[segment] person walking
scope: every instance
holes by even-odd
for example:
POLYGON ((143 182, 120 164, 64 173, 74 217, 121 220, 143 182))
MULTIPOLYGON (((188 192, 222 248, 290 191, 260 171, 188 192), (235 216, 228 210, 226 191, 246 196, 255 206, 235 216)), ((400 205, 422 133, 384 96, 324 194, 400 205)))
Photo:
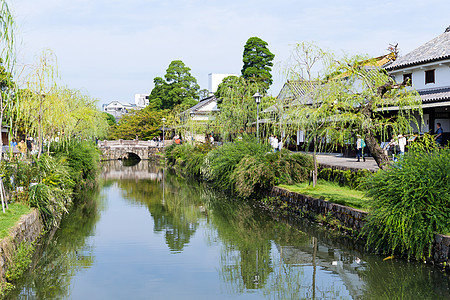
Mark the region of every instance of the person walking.
POLYGON ((27 150, 27 146, 23 139, 18 143, 17 147, 19 150, 21 154, 21 157, 24 158, 26 154, 27 150))
POLYGON ((436 123, 437 129, 435 133, 436 134, 435 139, 435 140, 438 145, 438 146, 442 146, 443 140, 443 130, 441 126, 441 123, 437 123, 437 125, 436 123))
POLYGON ((397 154, 402 155, 404 155, 405 151, 405 149, 407 142, 406 137, 404 137, 401 133, 399 136, 398 134, 398 139, 399 153, 397 154))
POLYGON ((277 136, 274 136, 272 139, 271 145, 273 149, 273 152, 277 152, 278 146, 278 141, 279 143, 277 136))
POLYGON ((357 138, 356 146, 357 152, 357 162, 360 162, 360 158, 362 157, 364 162, 365 162, 365 158, 363 154, 363 150, 365 146, 365 142, 364 141, 358 133, 357 138))

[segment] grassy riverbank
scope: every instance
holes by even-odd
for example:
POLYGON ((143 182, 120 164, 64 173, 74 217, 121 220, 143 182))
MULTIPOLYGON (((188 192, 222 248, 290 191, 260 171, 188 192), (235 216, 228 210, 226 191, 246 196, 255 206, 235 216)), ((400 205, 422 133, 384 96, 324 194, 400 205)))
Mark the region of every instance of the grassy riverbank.
POLYGON ((321 199, 334 203, 343 205, 364 210, 365 203, 369 200, 365 196, 364 192, 346 187, 333 182, 329 182, 324 180, 319 180, 317 185, 314 187, 306 183, 302 183, 291 185, 283 185, 285 184, 277 185, 280 187, 296 193, 302 194, 321 199))
MULTIPOLYGON (((46 229, 50 229, 57 225, 64 214, 68 212, 78 193, 86 187, 92 187, 95 183, 96 175, 99 169, 100 154, 95 144, 88 141, 71 141, 52 145, 51 150, 38 158, 34 157, 24 160, 1 161, 0 170, 4 178, 5 188, 8 194, 13 196, 9 200, 9 209, 4 213, 0 212, 0 239, 5 238, 12 227, 16 225, 22 215, 30 213, 33 208, 38 208, 40 217, 46 229)), ((14 270, 14 276, 6 276, 6 281, 0 280, 3 284, 0 288, 0 296, 10 289, 21 276, 22 272, 26 271, 29 263, 28 256, 32 255, 33 249, 25 253, 26 258, 14 259, 8 259, 6 264, 1 267, 7 270, 14 270), (17 262, 21 262, 21 266, 17 269, 17 262)), ((9 241, 11 249, 16 249, 14 253, 10 254, 12 258, 21 253, 17 248, 19 244, 25 249, 32 249, 32 241, 23 241, 21 236, 9 241)))
POLYGON ((4 238, 8 235, 10 229, 20 220, 21 216, 30 213, 32 209, 29 206, 17 203, 12 203, 10 204, 9 205, 9 209, 8 209, 4 212, 6 213, 0 212, 0 240, 4 238))

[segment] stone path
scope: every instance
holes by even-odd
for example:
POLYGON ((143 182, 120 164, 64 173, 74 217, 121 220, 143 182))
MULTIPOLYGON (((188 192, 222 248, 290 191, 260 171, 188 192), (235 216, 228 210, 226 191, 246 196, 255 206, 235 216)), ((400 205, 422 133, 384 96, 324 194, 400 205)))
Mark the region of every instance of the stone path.
POLYGON ((322 153, 317 155, 317 159, 319 164, 323 164, 339 166, 351 168, 366 169, 374 171, 379 169, 375 161, 372 157, 366 157, 366 161, 364 163, 363 161, 357 162, 356 156, 355 158, 344 157, 339 154, 333 153, 322 153))

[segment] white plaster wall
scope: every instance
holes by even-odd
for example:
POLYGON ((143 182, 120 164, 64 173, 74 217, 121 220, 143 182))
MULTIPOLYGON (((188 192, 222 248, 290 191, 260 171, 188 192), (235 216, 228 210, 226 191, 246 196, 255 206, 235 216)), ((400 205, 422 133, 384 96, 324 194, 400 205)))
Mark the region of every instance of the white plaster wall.
POLYGON ((444 61, 442 62, 426 64, 420 66, 416 66, 399 70, 397 70, 390 73, 395 76, 395 80, 399 83, 403 81, 403 74, 412 73, 412 83, 413 87, 417 90, 430 89, 442 87, 446 87, 450 86, 450 61, 444 61), (425 70, 435 69, 435 84, 425 84, 425 70))

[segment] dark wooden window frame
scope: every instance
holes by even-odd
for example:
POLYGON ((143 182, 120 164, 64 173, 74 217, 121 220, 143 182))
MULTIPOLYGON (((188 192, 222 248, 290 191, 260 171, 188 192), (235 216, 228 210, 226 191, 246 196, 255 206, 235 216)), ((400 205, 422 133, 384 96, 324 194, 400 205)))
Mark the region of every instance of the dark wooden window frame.
POLYGON ((435 69, 431 69, 433 70, 426 70, 425 73, 425 84, 428 84, 435 83, 435 69))

